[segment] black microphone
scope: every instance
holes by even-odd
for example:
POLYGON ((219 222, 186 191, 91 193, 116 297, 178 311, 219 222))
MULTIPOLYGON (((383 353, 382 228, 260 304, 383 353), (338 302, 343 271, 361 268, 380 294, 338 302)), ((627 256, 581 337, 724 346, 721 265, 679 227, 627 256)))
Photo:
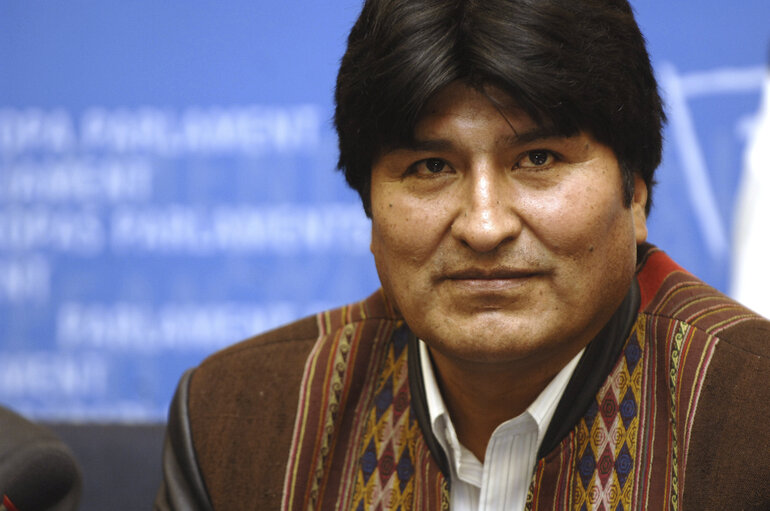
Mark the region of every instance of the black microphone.
MULTIPOLYGON (((82 488, 80 471, 71 453, 64 443, 51 432, 41 426, 30 422, 18 415, 0 407, 0 496, 5 496, 18 511, 76 510, 82 488)), ((5 506, 8 511, 12 511, 11 506, 5 506)))

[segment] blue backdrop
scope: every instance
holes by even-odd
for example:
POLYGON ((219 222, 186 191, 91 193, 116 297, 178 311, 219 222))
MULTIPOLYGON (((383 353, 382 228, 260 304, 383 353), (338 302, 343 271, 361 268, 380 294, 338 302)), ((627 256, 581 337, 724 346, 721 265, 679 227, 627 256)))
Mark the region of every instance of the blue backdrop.
MULTIPOLYGON (((368 246, 370 227, 354 195, 335 171, 336 141, 331 128, 333 83, 347 33, 360 7, 360 0, 310 1, 103 2, 82 0, 29 2, 0 0, 0 402, 38 419, 161 421, 180 373, 220 347, 311 312, 364 297, 378 286, 368 246)), ((723 1, 639 1, 635 5, 668 105, 667 143, 652 215, 650 239, 665 248, 687 268, 722 290, 728 289, 733 212, 744 148, 756 115, 770 36, 770 1, 742 0, 725 9, 723 1)))

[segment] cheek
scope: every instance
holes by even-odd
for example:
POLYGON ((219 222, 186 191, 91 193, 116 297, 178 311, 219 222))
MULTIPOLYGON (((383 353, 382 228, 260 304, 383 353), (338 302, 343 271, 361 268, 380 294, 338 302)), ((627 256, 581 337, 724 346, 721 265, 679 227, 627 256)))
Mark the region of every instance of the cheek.
POLYGON ((418 201, 411 201, 397 197, 392 200, 382 201, 372 213, 372 251, 376 260, 380 259, 383 264, 418 264, 428 259, 434 252, 436 246, 440 243, 442 234, 442 213, 439 209, 418 201))
POLYGON ((379 215, 373 214, 372 225, 372 251, 378 264, 382 261, 389 261, 415 249, 418 239, 412 227, 414 223, 411 216, 407 215, 403 215, 399 217, 395 215, 379 215))
POLYGON ((596 256, 600 257, 613 247, 628 242, 631 247, 633 243, 631 234, 627 235, 626 231, 633 233, 630 211, 624 207, 617 193, 613 193, 587 185, 580 187, 567 187, 560 193, 553 193, 547 196, 533 199, 532 206, 528 209, 531 213, 527 222, 531 227, 539 241, 548 247, 552 253, 573 258, 596 256))
POLYGON ((415 309, 414 297, 424 296, 430 280, 431 257, 435 252, 426 241, 424 230, 411 214, 403 214, 392 217, 383 218, 373 212, 372 227, 371 248, 380 282, 387 296, 391 298, 397 311, 415 309))

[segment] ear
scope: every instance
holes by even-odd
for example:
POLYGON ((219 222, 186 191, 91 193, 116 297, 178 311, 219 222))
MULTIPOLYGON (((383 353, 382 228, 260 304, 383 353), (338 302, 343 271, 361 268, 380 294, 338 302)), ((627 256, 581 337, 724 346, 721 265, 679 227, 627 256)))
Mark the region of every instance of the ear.
POLYGON ((639 174, 635 172, 634 177, 634 190, 631 203, 631 208, 633 217, 636 242, 638 244, 645 242, 648 234, 646 222, 646 206, 648 194, 647 185, 639 174))

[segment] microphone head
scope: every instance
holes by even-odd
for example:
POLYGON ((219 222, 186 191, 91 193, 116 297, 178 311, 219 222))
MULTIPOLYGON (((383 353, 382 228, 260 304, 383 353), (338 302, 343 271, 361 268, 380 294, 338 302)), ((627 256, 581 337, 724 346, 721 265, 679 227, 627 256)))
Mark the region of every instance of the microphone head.
POLYGON ((39 425, 30 422, 18 415, 0 407, 0 496, 5 494, 19 511, 63 511, 77 508, 82 486, 81 473, 69 449, 53 433, 39 425))

